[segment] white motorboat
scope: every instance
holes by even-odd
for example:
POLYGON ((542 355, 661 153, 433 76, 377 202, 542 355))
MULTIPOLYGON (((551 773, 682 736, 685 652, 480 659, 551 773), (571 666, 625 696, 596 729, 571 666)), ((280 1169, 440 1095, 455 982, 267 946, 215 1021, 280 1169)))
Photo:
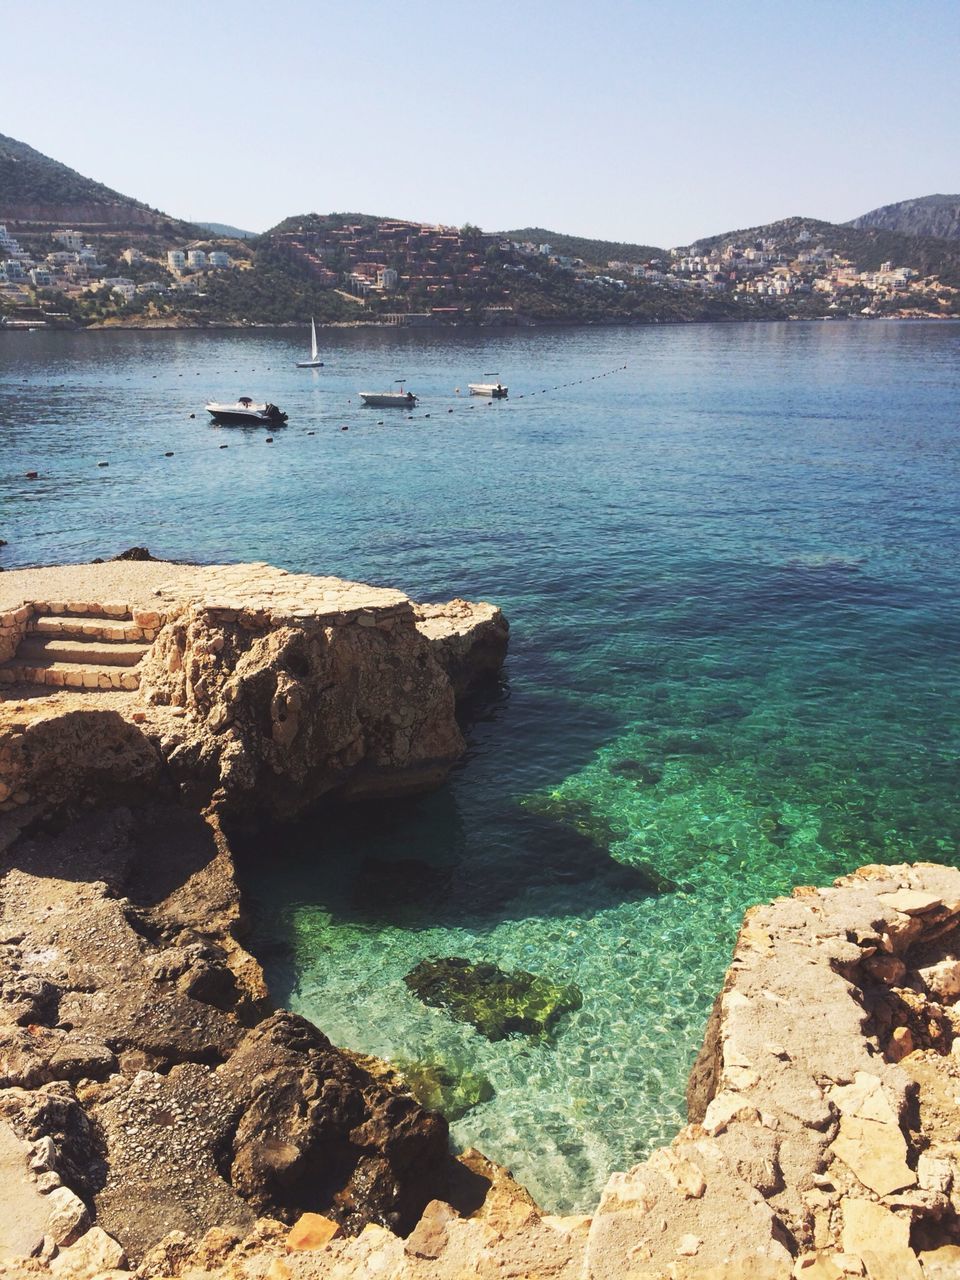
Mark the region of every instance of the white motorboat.
POLYGON ((275 405, 270 403, 257 404, 249 397, 243 396, 235 404, 211 402, 204 406, 215 422, 230 424, 256 424, 276 426, 286 423, 288 416, 275 405))
POLYGON ((311 318, 311 355, 308 361, 297 362, 297 368, 316 368, 323 367, 324 362, 317 357, 319 356, 315 322, 314 318, 311 318))
POLYGON ((499 383, 494 384, 490 383, 468 384, 468 389, 472 395, 488 396, 495 398, 505 398, 508 394, 508 388, 499 383))
POLYGON ((402 390, 394 392, 359 392, 360 397, 364 404, 371 407, 381 407, 412 408, 418 403, 418 397, 411 392, 402 390))

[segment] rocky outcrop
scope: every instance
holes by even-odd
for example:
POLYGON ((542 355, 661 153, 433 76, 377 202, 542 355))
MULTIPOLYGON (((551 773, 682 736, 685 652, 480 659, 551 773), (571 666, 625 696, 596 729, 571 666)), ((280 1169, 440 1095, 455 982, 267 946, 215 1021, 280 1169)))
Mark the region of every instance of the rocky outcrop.
MULTIPOLYGON (((187 794, 195 809, 213 804, 221 814, 275 818, 293 817, 330 793, 346 797, 394 795, 438 785, 465 748, 455 716, 456 699, 503 664, 508 626, 496 607, 457 600, 448 605, 417 606, 400 592, 327 578, 290 574, 265 565, 195 567, 129 562, 5 573, 2 586, 3 654, 17 646, 31 618, 89 619, 129 618, 148 653, 114 690, 93 673, 89 692, 12 686, 0 707, 0 812, 49 813, 71 804, 110 802, 125 788, 148 794, 168 786, 187 794)), ((47 683, 62 673, 44 672, 47 683)))
POLYGON ((0 1248, 41 1248, 44 1238, 66 1247, 93 1222, 118 1242, 134 1262, 173 1229, 195 1239, 212 1227, 249 1231, 261 1212, 289 1221, 305 1210, 323 1211, 348 1234, 373 1221, 400 1233, 413 1228, 426 1204, 438 1196, 458 1200, 466 1175, 449 1154, 446 1121, 333 1045, 302 1017, 269 1012, 258 969, 233 937, 239 911, 229 855, 212 826, 178 807, 97 813, 61 832, 21 840, 0 862, 0 1160, 12 1161, 22 1192, 18 1233, 6 1234, 0 1214, 0 1248))

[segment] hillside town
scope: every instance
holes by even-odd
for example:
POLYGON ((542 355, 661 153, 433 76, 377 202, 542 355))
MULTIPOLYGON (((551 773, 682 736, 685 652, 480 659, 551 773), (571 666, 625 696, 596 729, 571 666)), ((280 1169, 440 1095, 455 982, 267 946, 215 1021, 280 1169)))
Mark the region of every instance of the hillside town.
MULTIPOLYGON (((55 229, 42 238, 53 246, 43 251, 34 243, 27 247, 0 223, 0 298, 15 307, 33 308, 54 294, 65 300, 80 300, 89 295, 108 296, 118 307, 165 297, 198 295, 210 273, 229 270, 236 265, 227 251, 191 243, 153 255, 132 244, 120 251, 113 245, 106 249, 90 243, 83 231, 69 228, 55 229)), ((33 323, 31 315, 19 322, 14 314, 7 324, 33 323)))
POLYGON ((233 254, 221 244, 198 240, 176 244, 100 242, 77 229, 56 229, 26 246, 0 224, 0 304, 6 303, 6 323, 68 322, 193 314, 206 322, 234 318, 238 306, 246 323, 294 321, 300 315, 258 315, 258 298, 246 294, 230 313, 230 290, 221 286, 228 274, 272 267, 308 291, 313 303, 300 296, 298 310, 313 311, 326 293, 338 309, 327 318, 408 326, 461 322, 511 324, 540 319, 657 319, 658 297, 664 318, 736 318, 737 314, 787 316, 956 314, 958 289, 889 258, 870 271, 863 269, 818 225, 795 219, 767 228, 640 256, 591 261, 543 242, 485 233, 478 229, 345 215, 310 216, 285 221, 250 248, 232 241, 233 254))

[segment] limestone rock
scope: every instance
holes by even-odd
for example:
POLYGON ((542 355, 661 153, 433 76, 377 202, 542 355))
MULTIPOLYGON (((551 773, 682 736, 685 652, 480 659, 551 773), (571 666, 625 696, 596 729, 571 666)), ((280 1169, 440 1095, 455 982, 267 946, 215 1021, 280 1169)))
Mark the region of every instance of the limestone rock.
POLYGON ((62 1186, 50 1192, 47 1197, 48 1213, 47 1232, 59 1246, 69 1246, 85 1231, 89 1221, 89 1215, 87 1207, 81 1199, 67 1187, 62 1186))
POLYGON ((93 1226, 73 1244, 62 1250, 51 1260, 50 1271, 59 1280, 89 1280, 101 1273, 122 1268, 126 1265, 126 1257, 120 1244, 98 1226, 93 1226))

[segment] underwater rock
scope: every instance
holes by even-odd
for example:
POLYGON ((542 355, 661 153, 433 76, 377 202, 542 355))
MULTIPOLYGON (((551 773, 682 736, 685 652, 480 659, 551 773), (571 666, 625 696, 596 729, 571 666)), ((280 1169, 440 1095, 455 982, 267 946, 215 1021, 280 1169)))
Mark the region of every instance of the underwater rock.
POLYGON ((659 762, 651 761, 643 761, 633 758, 629 758, 613 763, 609 771, 616 776, 631 778, 646 785, 655 785, 663 779, 663 766, 659 762))
POLYGON ((457 1021, 468 1022, 491 1041, 497 1041, 513 1033, 542 1036, 547 1034, 562 1014, 581 1008, 583 995, 574 984, 560 984, 522 970, 507 972, 488 962, 473 963, 461 957, 447 957, 435 959, 424 959, 403 980, 424 1004, 443 1009, 457 1021))
POLYGON ((495 1091, 487 1077, 480 1073, 468 1070, 456 1071, 441 1063, 425 1061, 398 1064, 400 1072, 419 1104, 431 1111, 440 1112, 449 1122, 458 1119, 477 1106, 494 1099, 495 1091))
POLYGON ((701 718, 705 724, 720 723, 726 721, 732 721, 746 718, 751 713, 744 707, 736 701, 728 701, 703 709, 701 713, 701 718))
POLYGON ((610 846, 627 834, 617 832, 604 817, 594 812, 585 801, 555 795, 533 797, 524 803, 525 817, 523 844, 533 855, 533 861, 516 861, 511 870, 511 877, 517 889, 544 883, 585 883, 619 894, 656 894, 676 891, 678 885, 644 861, 622 862, 611 854, 610 846))

